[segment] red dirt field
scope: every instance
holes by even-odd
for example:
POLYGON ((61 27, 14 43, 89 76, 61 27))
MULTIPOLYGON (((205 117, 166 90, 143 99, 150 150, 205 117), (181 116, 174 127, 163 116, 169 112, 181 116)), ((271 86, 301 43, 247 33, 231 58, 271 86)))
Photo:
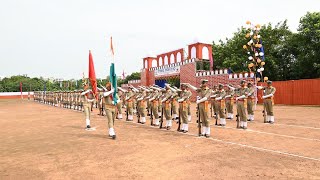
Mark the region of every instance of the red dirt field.
MULTIPOLYGON (((63 109, 26 100, 10 100, 0 100, 0 146, 0 179, 155 179, 320 179, 320 107, 294 106, 275 106, 276 123, 272 125, 262 123, 262 106, 257 106, 255 121, 248 123, 248 130, 235 130, 236 122, 228 120, 226 128, 216 127, 212 118, 211 138, 197 137, 196 117, 194 111, 188 134, 177 133, 175 124, 170 131, 149 126, 150 121, 143 125, 132 122, 127 122, 123 120, 116 120, 115 125, 117 139, 113 140, 108 137, 106 117, 97 115, 96 108, 91 117, 91 126, 96 127, 96 131, 84 131, 85 121, 83 113, 67 109, 63 109)), ((195 104, 191 109, 195 110, 195 104)))

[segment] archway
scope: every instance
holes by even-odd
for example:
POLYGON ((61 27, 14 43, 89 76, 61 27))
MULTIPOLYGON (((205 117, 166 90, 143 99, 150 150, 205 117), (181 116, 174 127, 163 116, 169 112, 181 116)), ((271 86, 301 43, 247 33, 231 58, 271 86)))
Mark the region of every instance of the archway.
POLYGON ((208 47, 204 46, 202 49, 202 59, 206 59, 209 60, 209 51, 208 47))

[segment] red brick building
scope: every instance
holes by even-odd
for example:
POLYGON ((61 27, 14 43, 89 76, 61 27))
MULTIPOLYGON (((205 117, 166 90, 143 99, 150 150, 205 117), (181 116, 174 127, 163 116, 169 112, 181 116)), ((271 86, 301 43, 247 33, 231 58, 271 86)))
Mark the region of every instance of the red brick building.
MULTIPOLYGON (((179 49, 158 55, 155 57, 147 57, 143 58, 143 68, 141 71, 141 80, 132 81, 128 83, 134 86, 142 85, 145 86, 156 84, 163 87, 169 78, 174 78, 178 79, 180 83, 189 83, 195 86, 199 87, 201 79, 205 79, 209 80, 209 85, 212 86, 218 83, 222 83, 225 84, 229 83, 234 84, 239 84, 239 80, 246 79, 253 82, 253 74, 246 73, 232 74, 228 74, 228 69, 216 69, 212 71, 210 70, 215 61, 211 58, 212 62, 210 66, 211 67, 206 70, 197 67, 197 63, 205 60, 208 64, 210 60, 209 56, 213 57, 212 56, 212 45, 203 43, 196 43, 188 45, 188 51, 186 51, 183 49, 179 49), (183 53, 188 52, 187 55, 183 53)), ((194 95, 193 100, 195 96, 195 92, 194 95)))

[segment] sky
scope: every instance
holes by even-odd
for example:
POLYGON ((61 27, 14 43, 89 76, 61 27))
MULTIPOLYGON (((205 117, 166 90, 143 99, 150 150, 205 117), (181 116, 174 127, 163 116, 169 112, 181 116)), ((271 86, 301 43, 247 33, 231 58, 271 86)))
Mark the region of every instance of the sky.
POLYGON ((140 71, 143 65, 142 57, 153 56, 181 48, 186 48, 188 44, 198 41, 208 43, 229 37, 249 20, 255 24, 265 24, 270 22, 274 25, 281 21, 288 20, 289 28, 294 32, 298 27, 300 18, 308 12, 320 11, 320 0, 273 0, 257 1, 219 0, 97 0, 0 0, 0 77, 8 77, 13 75, 26 74, 30 77, 38 77, 72 79, 81 79, 83 72, 88 76, 88 58, 89 50, 92 51, 97 78, 105 78, 109 73, 109 68, 112 58, 110 51, 110 39, 112 35, 115 54, 115 62, 117 74, 121 75, 123 71, 127 74, 140 71))

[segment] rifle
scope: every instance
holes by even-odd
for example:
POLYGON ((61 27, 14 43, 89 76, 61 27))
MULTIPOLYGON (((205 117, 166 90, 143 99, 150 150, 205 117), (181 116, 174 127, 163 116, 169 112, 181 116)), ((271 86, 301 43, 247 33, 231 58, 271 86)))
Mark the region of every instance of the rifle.
POLYGON ((162 103, 162 108, 161 115, 160 124, 159 128, 161 129, 162 128, 163 120, 163 111, 164 107, 162 103))
POLYGON ((182 117, 181 108, 182 110, 183 105, 183 103, 180 109, 180 107, 178 107, 179 109, 179 113, 178 122, 178 126, 177 131, 180 131, 181 121, 181 115, 182 117))
POLYGON ((128 121, 128 108, 127 106, 126 113, 126 121, 128 121))
POLYGON ((264 119, 264 123, 267 123, 267 119, 266 110, 265 102, 263 102, 263 106, 264 108, 262 112, 263 114, 264 119))
POLYGON ((215 111, 214 115, 215 113, 215 124, 217 127, 218 123, 218 115, 215 111))
POLYGON ((198 124, 198 136, 201 136, 201 124, 200 119, 201 121, 200 116, 199 104, 197 104, 198 118, 198 122, 197 120, 198 124))
POLYGON ((150 125, 153 126, 153 112, 151 107, 150 106, 151 111, 150 109, 150 122, 151 120, 150 125))
POLYGON ((237 111, 236 118, 237 124, 237 128, 240 128, 240 121, 238 112, 237 111))
POLYGON ((138 109, 138 105, 137 104, 136 110, 138 119, 138 123, 140 123, 140 113, 138 109))
POLYGON ((213 112, 212 114, 213 106, 211 101, 210 113, 211 111, 211 119, 213 116, 213 112))

